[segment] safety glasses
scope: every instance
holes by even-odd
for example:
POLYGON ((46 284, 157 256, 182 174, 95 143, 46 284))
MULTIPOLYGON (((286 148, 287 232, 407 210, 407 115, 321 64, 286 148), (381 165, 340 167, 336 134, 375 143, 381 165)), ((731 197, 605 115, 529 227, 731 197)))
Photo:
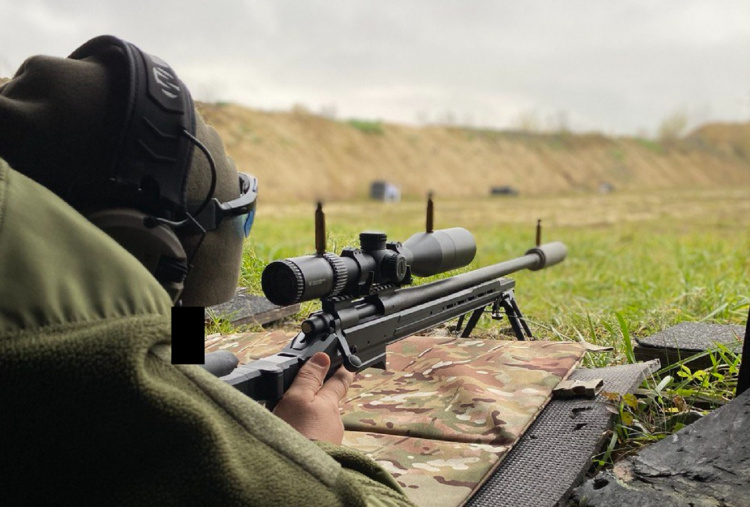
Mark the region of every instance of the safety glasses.
POLYGON ((206 207, 198 216, 194 217, 195 221, 206 231, 210 231, 215 230, 224 219, 239 216, 243 216, 243 228, 244 236, 248 237, 254 221, 258 191, 258 179, 245 173, 239 173, 240 196, 233 200, 222 203, 213 197, 206 207))

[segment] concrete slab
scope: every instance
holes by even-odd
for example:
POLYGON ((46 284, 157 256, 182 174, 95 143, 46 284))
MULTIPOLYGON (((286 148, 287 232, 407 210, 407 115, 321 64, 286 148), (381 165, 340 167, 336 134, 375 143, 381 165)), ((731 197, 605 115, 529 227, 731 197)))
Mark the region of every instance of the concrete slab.
MULTIPOLYGON (((745 333, 744 326, 712 324, 691 322, 683 322, 646 338, 637 339, 637 344, 634 349, 636 359, 643 361, 654 359, 659 359, 664 366, 678 362, 705 351, 715 348, 717 343, 724 345, 731 351, 737 353, 741 352, 745 333)), ((685 364, 692 369, 700 369, 709 368, 712 364, 708 355, 691 361, 685 364)))

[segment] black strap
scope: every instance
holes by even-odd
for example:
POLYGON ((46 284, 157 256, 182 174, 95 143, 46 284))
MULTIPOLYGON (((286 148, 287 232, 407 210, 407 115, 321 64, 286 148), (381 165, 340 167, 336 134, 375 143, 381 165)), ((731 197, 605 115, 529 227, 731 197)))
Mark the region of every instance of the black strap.
POLYGON ((164 209, 170 217, 184 217, 186 210, 187 177, 191 162, 192 144, 182 132, 195 133, 195 119, 192 98, 187 88, 168 64, 159 58, 145 53, 132 44, 112 36, 100 36, 89 41, 70 54, 71 59, 84 59, 115 47, 121 50, 127 65, 128 84, 126 116, 108 179, 129 194, 135 192, 139 194, 139 199, 149 201, 154 209, 164 209))

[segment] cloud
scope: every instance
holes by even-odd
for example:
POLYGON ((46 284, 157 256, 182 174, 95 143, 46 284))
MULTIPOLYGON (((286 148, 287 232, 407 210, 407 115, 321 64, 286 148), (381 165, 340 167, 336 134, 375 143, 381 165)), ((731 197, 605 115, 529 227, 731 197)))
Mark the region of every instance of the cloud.
POLYGON ((8 73, 32 53, 65 55, 90 37, 104 33, 116 34, 171 62, 198 98, 238 101, 254 107, 283 108, 302 102, 312 109, 334 104, 340 115, 412 122, 420 115, 435 117, 450 111, 458 120, 469 117, 488 126, 507 127, 517 114, 534 109, 545 115, 568 114, 574 127, 629 133, 643 127, 654 128, 673 108, 686 106, 710 111, 714 118, 747 120, 750 111, 750 5, 739 1, 712 3, 689 0, 653 2, 636 0, 614 3, 591 0, 506 2, 413 0, 404 2, 329 0, 178 1, 0 0, 3 14, 0 24, 4 52, 0 73, 8 73))

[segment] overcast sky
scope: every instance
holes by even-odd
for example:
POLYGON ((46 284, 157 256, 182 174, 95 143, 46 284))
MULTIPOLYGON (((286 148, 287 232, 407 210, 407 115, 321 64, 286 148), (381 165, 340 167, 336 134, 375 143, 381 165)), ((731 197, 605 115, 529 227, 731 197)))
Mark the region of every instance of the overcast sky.
POLYGON ((563 123, 577 131, 594 130, 622 134, 653 133, 663 119, 677 111, 686 111, 692 121, 750 121, 750 1, 717 0, 619 1, 586 0, 558 1, 399 0, 210 0, 0 0, 0 76, 10 76, 26 57, 37 53, 65 56, 89 38, 102 34, 117 35, 168 61, 199 100, 230 101, 262 109, 287 109, 298 103, 315 112, 335 113, 338 118, 356 118, 406 123, 449 121, 480 127, 511 128, 533 118, 550 127, 563 123))

